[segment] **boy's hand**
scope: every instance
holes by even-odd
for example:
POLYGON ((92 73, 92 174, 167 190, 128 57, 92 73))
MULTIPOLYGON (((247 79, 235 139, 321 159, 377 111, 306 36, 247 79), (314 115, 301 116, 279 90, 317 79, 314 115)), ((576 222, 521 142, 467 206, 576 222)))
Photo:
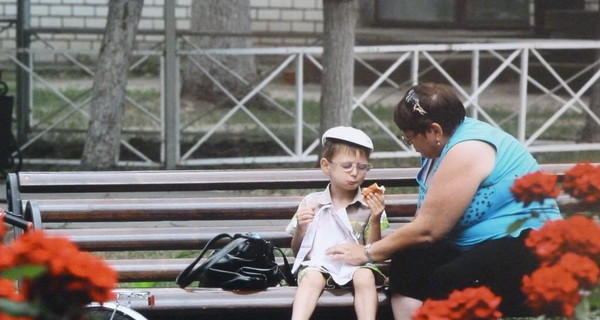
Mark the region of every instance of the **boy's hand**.
POLYGON ((370 221, 372 218, 374 222, 375 221, 379 222, 379 220, 385 208, 385 204, 383 194, 379 193, 370 193, 364 197, 364 201, 366 202, 369 207, 371 211, 371 216, 370 221))
POLYGON ((298 221, 297 228, 300 229, 306 229, 306 228, 314 219, 315 214, 316 212, 316 208, 301 208, 303 209, 299 209, 296 213, 296 216, 298 221))

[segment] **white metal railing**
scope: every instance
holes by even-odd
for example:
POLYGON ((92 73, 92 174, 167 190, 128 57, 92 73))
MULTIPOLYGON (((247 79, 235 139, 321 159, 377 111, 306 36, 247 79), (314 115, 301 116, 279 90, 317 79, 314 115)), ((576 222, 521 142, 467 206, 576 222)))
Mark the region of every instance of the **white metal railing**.
MULTIPOLYGON (((376 138, 376 150, 372 158, 414 157, 419 155, 396 137, 396 129, 391 120, 391 104, 411 83, 436 79, 450 84, 463 100, 471 116, 480 118, 513 134, 533 152, 600 150, 600 143, 574 143, 573 128, 582 125, 588 117, 600 127, 600 115, 589 109, 590 88, 600 79, 600 60, 592 59, 586 64, 571 64, 569 73, 558 69, 564 65, 556 63, 555 56, 600 50, 600 41, 558 40, 538 40, 500 43, 476 43, 355 47, 355 61, 363 70, 361 74, 374 80, 356 87, 352 109, 358 126, 376 138), (504 105, 496 106, 495 92, 500 87, 510 90, 504 105), (457 60, 471 70, 456 70, 457 60), (563 135, 558 128, 567 126, 572 130, 563 135), (469 75, 458 78, 458 73, 469 75), (384 141, 379 148, 377 141, 384 141)), ((180 114, 183 125, 174 129, 182 142, 178 149, 182 152, 178 157, 178 166, 195 166, 233 164, 300 162, 315 161, 318 144, 318 121, 309 121, 316 109, 306 107, 308 93, 319 86, 304 83, 306 72, 318 73, 323 68, 320 64, 321 47, 254 48, 248 49, 215 49, 205 50, 193 47, 184 37, 179 41, 192 49, 177 51, 177 60, 189 60, 189 65, 203 73, 222 91, 227 100, 224 107, 213 107, 210 112, 219 116, 211 117, 206 109, 188 110, 180 114), (216 57, 226 55, 248 55, 273 62, 259 81, 252 82, 223 65, 216 57), (237 97, 208 71, 207 60, 247 84, 255 83, 244 97, 237 97), (205 156, 215 148, 234 149, 247 142, 246 137, 261 135, 265 149, 260 152, 241 151, 226 157, 205 156), (280 77, 287 70, 295 71, 294 85, 281 85, 280 77), (267 109, 254 106, 251 102, 259 97, 268 103, 267 109), (274 92, 287 91, 287 99, 276 99, 274 92)), ((143 125, 126 125, 126 131, 154 132, 159 142, 152 157, 125 138, 121 141, 135 160, 121 161, 121 165, 162 166, 165 156, 165 133, 164 77, 161 72, 161 106, 152 110, 130 97, 126 100, 141 117, 149 120, 143 125)), ((87 116, 89 96, 82 101, 73 101, 51 82, 36 72, 36 58, 28 66, 18 61, 14 50, 1 50, 2 59, 28 71, 37 84, 48 89, 65 102, 65 110, 50 123, 42 125, 34 116, 31 121, 38 129, 20 149, 24 151, 38 143, 48 134, 60 134, 60 125, 76 114, 87 116)), ((77 66, 76 57, 86 56, 95 57, 98 52, 49 49, 31 49, 31 55, 61 55, 77 66)), ((139 67, 151 57, 162 58, 163 50, 136 51, 132 69, 139 67)), ((31 162, 78 164, 79 159, 25 159, 31 162)), ((43 101, 33 101, 32 110, 36 110, 43 101)), ((86 71, 91 77, 93 73, 88 67, 86 71)), ((180 103, 176 107, 180 111, 184 110, 180 103)))

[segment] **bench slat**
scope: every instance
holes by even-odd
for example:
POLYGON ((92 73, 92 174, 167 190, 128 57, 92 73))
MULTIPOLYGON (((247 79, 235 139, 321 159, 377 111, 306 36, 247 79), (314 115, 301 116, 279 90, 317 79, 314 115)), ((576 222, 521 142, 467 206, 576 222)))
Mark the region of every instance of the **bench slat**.
MULTIPOLYGON (((190 258, 175 258, 173 259, 152 259, 152 263, 148 263, 148 259, 107 259, 106 261, 114 270, 118 272, 119 282, 127 282, 162 281, 173 282, 179 273, 192 263, 196 259, 190 258)), ((386 275, 389 270, 389 261, 378 263, 375 265, 386 275)), ((280 267, 284 266, 283 258, 277 256, 276 261, 280 267)), ((293 257, 287 257, 290 268, 295 260, 293 257)), ((203 258, 198 265, 207 260, 203 258)))
MULTIPOLYGON (((148 263, 148 259, 116 259, 112 260, 108 259, 105 260, 114 270, 118 272, 119 282, 163 281, 168 281, 173 282, 179 273, 183 270, 195 260, 194 258, 175 258, 173 259, 152 259, 152 263, 148 263)), ((280 266, 284 265, 282 257, 276 257, 276 261, 280 266)), ((293 266, 294 259, 290 257, 287 261, 293 266)), ((207 260, 204 257, 198 265, 207 260)))
MULTIPOLYGON (((262 238, 269 241, 275 246, 283 248, 289 248, 291 241, 291 236, 285 232, 285 223, 280 225, 258 226, 231 226, 154 228, 112 228, 90 229, 46 229, 45 232, 50 236, 56 236, 67 237, 77 244, 81 249, 89 251, 125 251, 148 250, 177 250, 202 249, 212 238, 221 233, 240 233, 255 232, 262 238)), ((403 222, 398 223, 391 223, 391 228, 398 228, 403 222)), ((226 243, 226 239, 216 244, 220 245, 226 243)))
MULTIPOLYGON (((291 308, 296 287, 274 287, 259 291, 228 291, 219 289, 207 288, 184 289, 174 288, 154 288, 146 290, 155 296, 155 305, 150 308, 144 300, 132 300, 131 307, 144 315, 156 315, 166 312, 170 314, 174 311, 181 314, 196 314, 210 309, 214 311, 241 310, 239 309, 254 310, 291 308)), ((326 289, 322 294, 317 303, 317 307, 321 308, 353 306, 354 297, 350 289, 326 289)), ((383 289, 378 289, 378 296, 379 305, 384 306, 390 304, 383 289)))
MULTIPOLYGON (((23 193, 32 192, 60 193, 105 192, 141 192, 174 191, 229 190, 268 189, 324 188, 329 181, 329 177, 317 169, 268 169, 263 170, 177 170, 155 171, 120 171, 112 172, 108 171, 92 172, 20 172, 18 190, 23 193)), ((417 168, 379 168, 370 171, 364 184, 375 182, 388 186, 416 186, 416 178, 417 168)))
MULTIPOLYGON (((93 199, 47 199, 33 200, 29 203, 35 202, 40 213, 32 213, 33 207, 25 208, 25 216, 37 214, 41 214, 41 220, 45 222, 91 222, 114 221, 160 221, 165 220, 172 221, 195 220, 236 220, 291 219, 303 197, 299 196, 243 197, 233 197, 188 198, 93 199)), ((392 194, 385 197, 387 215, 391 217, 402 217, 413 216, 416 209, 417 194, 392 194)))
MULTIPOLYGON (((60 193, 105 192, 167 191, 233 190, 266 189, 320 188, 325 186, 330 179, 318 169, 277 169, 251 170, 180 170, 144 171, 56 172, 21 172, 18 176, 18 184, 17 188, 21 193, 52 192, 60 193)), ((419 168, 375 168, 368 173, 365 184, 376 182, 390 187, 405 186, 417 186, 415 178, 418 172, 419 168)), ((572 162, 562 164, 540 164, 540 170, 561 175, 572 166, 572 162)))
MULTIPOLYGON (((273 245, 281 247, 289 247, 291 238, 285 231, 285 226, 278 231, 274 231, 271 227, 251 226, 238 226, 234 228, 230 227, 215 227, 205 228, 201 227, 153 228, 125 228, 103 229, 67 229, 53 230, 48 228, 45 232, 50 236, 61 236, 69 238, 78 245, 81 249, 89 251, 125 251, 148 250, 178 250, 201 249, 215 236, 221 233, 237 233, 256 232, 262 238, 270 241, 273 245)), ((222 245, 225 241, 216 243, 222 245)))

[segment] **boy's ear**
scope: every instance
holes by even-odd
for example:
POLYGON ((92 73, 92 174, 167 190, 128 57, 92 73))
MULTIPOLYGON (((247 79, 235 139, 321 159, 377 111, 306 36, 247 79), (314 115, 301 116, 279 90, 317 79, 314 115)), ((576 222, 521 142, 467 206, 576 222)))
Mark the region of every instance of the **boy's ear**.
POLYGON ((321 158, 320 163, 321 170, 326 174, 328 175, 330 174, 329 169, 328 163, 327 159, 323 158, 321 158))

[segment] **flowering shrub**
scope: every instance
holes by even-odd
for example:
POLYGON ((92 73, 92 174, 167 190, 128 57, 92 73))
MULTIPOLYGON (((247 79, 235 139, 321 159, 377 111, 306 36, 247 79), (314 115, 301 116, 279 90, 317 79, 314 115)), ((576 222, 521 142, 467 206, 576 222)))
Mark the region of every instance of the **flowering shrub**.
MULTIPOLYGON (((10 245, 0 245, 0 320, 11 319, 38 319, 42 320, 61 319, 61 320, 82 319, 83 307, 92 302, 104 302, 114 297, 112 291, 116 284, 118 274, 103 261, 87 252, 80 251, 69 239, 48 237, 41 231, 33 231, 24 234, 18 238, 10 245), (15 280, 20 280, 20 291, 16 291, 15 280)), ((5 233, 5 227, 0 220, 0 237, 5 233)))
MULTIPOLYGON (((574 215, 564 220, 547 221, 541 229, 531 231, 525 243, 540 260, 540 268, 523 278, 523 291, 527 297, 529 304, 538 316, 591 318, 592 314, 588 304, 582 304, 587 296, 597 287, 600 271, 600 227, 596 221, 586 215, 593 217, 597 213, 590 211, 574 215), (577 312, 577 308, 582 305, 586 306, 577 312)), ((579 163, 566 172, 562 186, 564 192, 579 200, 592 209, 600 205, 600 167, 587 163, 579 163)), ((547 174, 539 173, 526 175, 515 181, 512 191, 516 199, 527 205, 533 201, 543 202, 544 198, 557 197, 556 189, 547 174), (545 185, 535 191, 525 190, 524 185, 545 185)))
POLYGON ((523 279, 523 290, 527 296, 532 308, 540 315, 573 317, 576 306, 580 304, 586 292, 593 289, 597 284, 600 271, 598 265, 600 261, 600 228, 594 220, 580 215, 576 215, 565 220, 549 221, 541 229, 531 232, 525 244, 532 249, 541 262, 541 267, 523 279))
POLYGON ((503 315, 497 309, 501 301, 500 297, 496 296, 486 287, 479 287, 477 288, 467 288, 461 291, 457 290, 452 292, 449 296, 447 300, 433 300, 429 299, 425 301, 421 308, 417 310, 412 316, 414 320, 435 320, 439 319, 456 320, 488 320, 497 319, 503 315))

